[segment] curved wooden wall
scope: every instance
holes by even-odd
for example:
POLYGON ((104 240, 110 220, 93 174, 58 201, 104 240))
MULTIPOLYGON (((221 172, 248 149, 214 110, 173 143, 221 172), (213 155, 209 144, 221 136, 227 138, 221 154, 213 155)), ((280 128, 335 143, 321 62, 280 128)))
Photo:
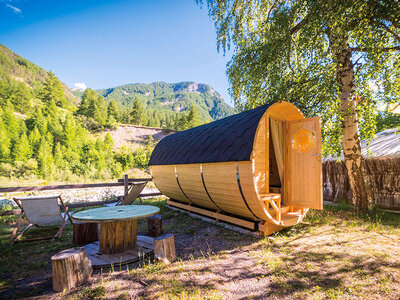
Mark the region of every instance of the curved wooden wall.
POLYGON ((251 161, 225 162, 197 164, 155 165, 150 166, 153 179, 158 189, 169 198, 217 211, 224 212, 249 219, 255 220, 270 221, 270 212, 266 211, 264 204, 260 200, 260 194, 264 194, 269 192, 268 174, 269 170, 268 151, 269 136, 268 121, 270 116, 284 121, 304 118, 301 112, 293 105, 287 102, 278 102, 270 106, 260 120, 254 140, 251 161))

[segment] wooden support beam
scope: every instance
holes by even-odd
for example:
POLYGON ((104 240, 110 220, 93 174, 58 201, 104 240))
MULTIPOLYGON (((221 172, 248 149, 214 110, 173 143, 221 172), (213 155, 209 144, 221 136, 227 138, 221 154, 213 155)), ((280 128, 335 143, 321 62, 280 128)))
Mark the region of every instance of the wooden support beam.
POLYGON ((22 209, 14 209, 12 210, 0 211, 0 216, 3 216, 16 215, 20 214, 21 210, 22 209))
POLYGON ((247 228, 254 230, 255 228, 255 222, 253 222, 234 217, 229 216, 224 214, 215 212, 201 208, 196 207, 188 205, 189 204, 184 204, 168 199, 167 202, 168 205, 174 206, 188 211, 197 213, 210 217, 214 219, 231 223, 247 228))

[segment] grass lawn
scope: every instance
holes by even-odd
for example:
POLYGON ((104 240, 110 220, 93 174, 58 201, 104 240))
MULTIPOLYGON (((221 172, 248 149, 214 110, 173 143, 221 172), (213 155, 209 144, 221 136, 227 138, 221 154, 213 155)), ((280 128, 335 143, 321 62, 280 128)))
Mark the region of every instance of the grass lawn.
MULTIPOLYGON (((108 299, 154 298, 171 299, 231 299, 250 298, 341 299, 345 298, 400 299, 400 214, 378 212, 366 217, 357 217, 347 205, 325 206, 325 211, 310 211, 303 223, 267 238, 257 238, 230 231, 165 207, 165 200, 149 199, 145 203, 160 206, 164 230, 175 235, 178 260, 170 265, 160 265, 147 261, 121 269, 119 265, 111 269, 95 271, 91 282, 68 293, 53 293, 51 287, 51 256, 60 250, 72 247, 72 225, 67 226, 62 238, 53 242, 19 243, 9 246, 8 241, 14 217, 3 217, 0 221, 0 298, 36 297, 40 299, 108 299)), ((57 228, 44 229, 31 229, 30 237, 44 233, 54 233, 57 228)), ((145 232, 144 220, 139 226, 139 232, 145 232)))

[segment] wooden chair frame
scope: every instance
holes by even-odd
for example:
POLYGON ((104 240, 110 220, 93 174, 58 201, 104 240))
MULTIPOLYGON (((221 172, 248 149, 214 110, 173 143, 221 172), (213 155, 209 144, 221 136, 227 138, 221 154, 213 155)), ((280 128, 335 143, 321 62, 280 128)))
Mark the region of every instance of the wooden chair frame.
MULTIPOLYGON (((139 198, 140 204, 143 204, 142 197, 141 199, 140 194, 143 190, 147 184, 147 180, 143 182, 133 183, 131 186, 130 190, 123 198, 116 202, 115 206, 124 205, 129 205, 133 203, 136 199, 137 198, 139 198), (134 188, 139 186, 142 186, 142 188, 137 190, 134 188)), ((104 206, 113 206, 111 205, 107 205, 107 204, 104 206)))
POLYGON ((13 231, 10 238, 10 243, 12 244, 16 242, 34 241, 49 240, 53 241, 57 238, 60 238, 66 225, 69 219, 72 225, 73 223, 71 217, 71 216, 68 211, 68 208, 64 203, 61 196, 59 194, 57 197, 61 204, 64 209, 65 214, 64 212, 63 220, 60 226, 58 231, 54 236, 42 237, 38 238, 26 239, 22 241, 20 241, 20 239, 27 230, 34 226, 39 227, 39 225, 30 223, 17 235, 18 228, 20 224, 22 217, 23 214, 25 213, 22 204, 18 198, 13 198, 13 199, 21 209, 20 213, 18 214, 18 218, 13 231))

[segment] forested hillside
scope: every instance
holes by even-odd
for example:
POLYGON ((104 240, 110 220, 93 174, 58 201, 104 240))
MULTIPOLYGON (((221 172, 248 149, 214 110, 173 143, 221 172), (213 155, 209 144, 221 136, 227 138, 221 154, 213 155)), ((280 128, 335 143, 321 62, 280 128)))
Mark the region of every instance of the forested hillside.
MULTIPOLYGON (((120 113, 120 121, 124 123, 129 123, 154 127, 163 127, 171 129, 180 130, 222 118, 232 114, 233 110, 212 87, 206 84, 200 84, 192 82, 171 83, 159 82, 148 84, 129 84, 113 88, 100 90, 97 91, 99 95, 104 97, 107 103, 114 101, 120 113), (141 111, 144 110, 144 115, 138 119, 132 118, 132 109, 141 111), (188 118, 190 114, 196 114, 197 122, 183 120, 182 117, 188 118)), ((82 94, 78 92, 77 95, 82 94)))
POLYGON ((100 104, 105 101, 94 92, 78 107, 74 104, 79 101, 63 83, 51 72, 47 72, 36 65, 15 54, 7 48, 0 45, 0 177, 36 177, 54 180, 71 180, 81 178, 109 178, 118 176, 126 169, 138 166, 145 167, 151 151, 151 144, 132 152, 113 152, 113 141, 110 135, 106 134, 104 138, 96 137, 89 132, 87 124, 95 122, 97 127, 107 127, 111 117, 107 112, 106 107, 100 104))

